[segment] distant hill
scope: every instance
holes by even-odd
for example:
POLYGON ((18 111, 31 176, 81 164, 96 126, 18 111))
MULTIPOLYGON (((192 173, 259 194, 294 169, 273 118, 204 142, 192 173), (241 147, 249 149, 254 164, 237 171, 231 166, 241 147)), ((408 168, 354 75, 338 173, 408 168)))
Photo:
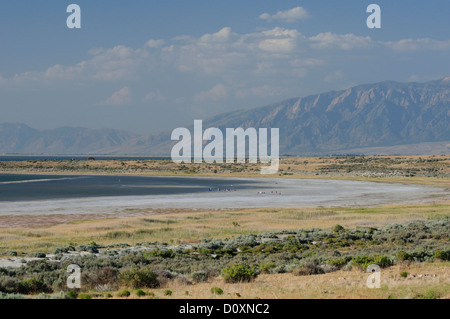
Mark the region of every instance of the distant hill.
POLYGON ((18 124, 4 123, 0 125, 0 153, 7 154, 45 154, 49 155, 56 154, 97 154, 101 149, 108 148, 112 148, 121 145, 125 142, 138 137, 136 134, 124 131, 112 129, 93 129, 69 127, 64 127, 51 130, 45 130, 41 131, 31 128, 24 124, 18 124))
MULTIPOLYGON (((328 92, 301 98, 294 98, 270 105, 249 110, 221 114, 203 121, 204 129, 208 127, 229 128, 243 127, 268 128, 280 128, 280 154, 301 155, 338 154, 354 153, 365 154, 433 154, 450 153, 450 76, 441 80, 424 83, 409 83, 385 82, 355 86, 346 90, 328 92)), ((93 154, 169 155, 172 147, 176 142, 170 140, 171 127, 169 131, 142 136, 123 131, 111 129, 92 130, 81 128, 61 128, 53 130, 39 131, 22 124, 0 124, 0 153, 93 154)), ((186 123, 188 128, 192 128, 192 123, 186 123)))

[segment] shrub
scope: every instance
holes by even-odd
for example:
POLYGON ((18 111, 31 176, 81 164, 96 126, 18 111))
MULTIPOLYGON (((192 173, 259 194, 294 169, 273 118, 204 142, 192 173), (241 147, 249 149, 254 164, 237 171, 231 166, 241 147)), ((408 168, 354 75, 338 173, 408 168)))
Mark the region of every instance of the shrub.
POLYGON ((211 287, 211 293, 215 295, 221 295, 223 294, 223 290, 221 288, 217 287, 213 287, 212 289, 211 287))
POLYGON ((253 280, 253 279, 257 277, 257 274, 246 266, 242 264, 238 264, 236 265, 223 268, 222 272, 222 276, 225 280, 225 281, 229 283, 244 282, 249 282, 253 280))
POLYGON ((198 283, 202 282, 206 282, 208 279, 208 278, 207 274, 203 271, 198 271, 191 274, 191 276, 193 281, 198 283))
POLYGON ((445 251, 441 250, 440 251, 436 251, 434 255, 435 258, 444 261, 450 261, 450 250, 445 251))
POLYGON ((172 296, 172 291, 170 290, 165 290, 164 295, 165 296, 172 296))
POLYGON ((109 265, 105 267, 96 269, 93 271, 87 273, 83 271, 82 280, 83 284, 88 287, 92 287, 94 288, 107 286, 108 287, 115 286, 117 282, 118 276, 118 271, 109 265))
POLYGON ((404 261, 411 260, 413 259, 411 255, 404 251, 398 251, 396 255, 396 259, 399 261, 404 261))
POLYGON ((47 293, 51 293, 52 289, 46 284, 41 280, 34 278, 30 278, 32 279, 25 280, 19 283, 18 288, 18 292, 22 294, 30 294, 47 293))
POLYGON ((378 255, 374 257, 374 264, 375 264, 381 267, 381 268, 385 268, 389 267, 393 265, 393 261, 388 258, 388 257, 382 255, 378 255))
POLYGON ((29 299, 25 296, 20 294, 7 294, 0 292, 0 300, 15 299, 29 299))
POLYGON ((352 258, 351 263, 352 265, 361 267, 362 268, 366 269, 369 265, 374 264, 375 264, 381 267, 381 268, 385 268, 393 265, 393 263, 388 257, 381 255, 377 255, 373 256, 360 256, 352 258))
POLYGON ((417 297, 417 299, 439 299, 441 298, 441 294, 432 289, 429 289, 429 290, 424 293, 426 294, 419 294, 417 297))
POLYGON ((338 224, 332 227, 332 229, 333 232, 340 232, 346 229, 342 226, 338 224))
POLYGON ((129 297, 132 294, 127 290, 126 289, 122 291, 117 294, 118 297, 125 298, 129 297))
POLYGON ((339 258, 335 259, 328 259, 326 263, 329 265, 334 266, 338 268, 341 268, 347 264, 346 260, 342 258, 339 258))
POLYGON ((293 270, 293 274, 297 276, 306 276, 313 275, 324 274, 325 272, 321 267, 312 263, 308 263, 301 267, 297 268, 293 270))
POLYGON ((46 254, 42 252, 36 252, 28 254, 28 257, 41 258, 46 258, 46 254))
POLYGON ((175 256, 175 254, 171 249, 167 250, 162 250, 156 249, 147 254, 149 255, 147 256, 154 257, 170 258, 174 258, 175 256))
POLYGON ((142 297, 146 295, 146 294, 142 289, 138 289, 136 292, 136 294, 138 297, 142 297))
POLYGON ((92 299, 92 296, 89 294, 82 293, 80 294, 79 294, 78 298, 81 299, 87 300, 88 299, 92 299))
POLYGON ((404 271, 406 272, 401 272, 400 275, 401 277, 406 278, 408 276, 408 272, 404 271))
POLYGON ((271 262, 267 264, 263 264, 259 266, 260 272, 263 273, 267 273, 267 274, 271 272, 271 270, 275 268, 276 266, 274 262, 271 262))
POLYGON ((78 293, 76 291, 72 290, 70 291, 68 291, 67 294, 70 298, 75 299, 78 297, 78 293))
POLYGON ((0 293, 5 293, 9 294, 16 293, 19 291, 19 280, 16 279, 16 278, 8 276, 0 276, 0 293))
POLYGON ((133 269, 122 271, 119 276, 120 279, 124 284, 133 288, 157 288, 160 284, 155 273, 149 269, 145 268, 139 269, 133 268, 133 269))

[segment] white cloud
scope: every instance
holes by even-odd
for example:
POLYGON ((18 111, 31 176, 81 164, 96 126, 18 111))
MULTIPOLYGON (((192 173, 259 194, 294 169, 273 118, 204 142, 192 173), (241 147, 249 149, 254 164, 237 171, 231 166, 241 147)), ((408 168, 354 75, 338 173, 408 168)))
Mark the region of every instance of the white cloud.
POLYGON ((212 34, 206 34, 200 37, 200 42, 208 43, 209 42, 221 43, 226 42, 230 40, 232 34, 231 29, 230 27, 225 27, 223 28, 217 32, 212 34))
POLYGON ((222 84, 218 84, 211 89, 210 90, 198 93, 194 98, 194 101, 198 102, 211 101, 215 101, 224 100, 226 99, 228 95, 227 88, 222 84))
POLYGON ((130 91, 128 87, 123 87, 123 88, 115 92, 108 98, 103 102, 99 103, 102 105, 117 106, 119 106, 131 103, 131 98, 130 91))
POLYGON ((145 95, 145 96, 142 100, 142 102, 157 101, 161 101, 165 100, 165 97, 161 95, 161 93, 159 89, 157 90, 149 93, 145 95))
POLYGON ((295 48, 295 41, 292 39, 288 39, 284 38, 286 39, 267 39, 260 42, 258 46, 261 50, 269 52, 280 53, 285 53, 292 52, 295 48))
POLYGON ((74 65, 65 66, 58 64, 50 67, 43 72, 27 72, 15 75, 13 80, 17 82, 22 81, 54 82, 58 82, 62 80, 84 80, 89 79, 103 81, 115 81, 132 80, 137 79, 138 74, 141 70, 143 62, 148 58, 148 54, 143 49, 134 49, 120 45, 112 48, 106 49, 97 48, 88 52, 93 56, 88 60, 82 61, 74 65))
POLYGON ((427 38, 413 39, 402 39, 397 41, 379 42, 396 51, 408 51, 429 50, 450 50, 450 40, 442 41, 427 38))
POLYGON ((264 13, 259 16, 259 18, 270 22, 273 20, 279 20, 292 23, 302 19, 305 19, 309 17, 308 13, 304 8, 299 6, 286 11, 280 11, 273 15, 267 14, 269 13, 264 13))
POLYGON ((158 40, 153 39, 149 39, 145 45, 145 46, 149 48, 158 48, 162 47, 165 43, 165 41, 161 39, 156 39, 158 40))
POLYGON ((344 50, 349 50, 361 48, 365 48, 370 47, 373 43, 372 39, 368 36, 365 37, 361 36, 357 36, 351 33, 347 34, 336 34, 329 32, 321 33, 315 36, 310 37, 309 40, 311 43, 311 47, 315 49, 323 49, 338 48, 344 50))
MULTIPOLYGON (((88 87, 94 84, 110 82, 111 86, 123 88, 104 101, 102 105, 123 105, 131 102, 130 87, 138 102, 142 103, 166 100, 176 101, 175 104, 195 102, 224 101, 234 97, 273 96, 275 88, 280 92, 282 87, 289 87, 296 96, 303 82, 299 80, 307 75, 318 78, 321 83, 339 81, 344 75, 342 71, 334 71, 347 66, 335 66, 336 54, 342 51, 346 55, 354 54, 351 50, 364 50, 371 55, 392 54, 391 50, 401 51, 434 50, 450 50, 450 41, 441 41, 430 39, 406 39, 388 42, 374 41, 368 36, 359 36, 351 33, 341 34, 327 32, 307 37, 295 28, 278 27, 246 33, 236 33, 228 26, 216 31, 197 36, 181 36, 170 39, 150 39, 139 48, 134 48, 121 45, 110 48, 97 48, 90 50, 87 58, 71 65, 54 65, 39 72, 26 72, 7 78, 0 77, 0 85, 4 86, 9 83, 21 84, 24 88, 27 82, 52 85, 74 83, 88 87), (159 91, 146 91, 143 85, 139 91, 139 83, 145 83, 149 87, 172 88, 172 84, 167 82, 173 82, 174 96, 163 97, 159 91), (189 81, 193 76, 203 88, 198 89, 198 94, 183 91, 184 81, 189 81), (247 83, 243 87, 235 83, 247 83)), ((344 77, 351 80, 351 72, 344 77)), ((95 102, 104 98, 96 96, 95 102)), ((272 15, 281 18, 283 14, 272 15)))

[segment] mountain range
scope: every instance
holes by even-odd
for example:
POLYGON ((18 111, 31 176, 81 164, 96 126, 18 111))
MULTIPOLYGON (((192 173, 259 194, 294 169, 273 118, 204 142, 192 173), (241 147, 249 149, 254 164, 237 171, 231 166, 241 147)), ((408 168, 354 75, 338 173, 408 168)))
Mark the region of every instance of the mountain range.
MULTIPOLYGON (((371 155, 376 154, 450 154, 450 76, 440 80, 423 83, 401 83, 389 81, 380 83, 359 85, 345 90, 327 92, 300 98, 295 98, 250 110, 236 111, 218 115, 203 121, 203 128, 218 127, 225 132, 225 128, 249 127, 262 128, 280 128, 280 154, 299 155, 341 154, 355 153, 371 155)), ((21 124, 0 123, 0 153, 29 154, 106 154, 161 156, 168 156, 172 147, 176 142, 170 139, 172 129, 165 132, 160 132, 143 136, 117 129, 93 129, 66 127, 40 131, 21 124)), ((186 123, 188 128, 192 130, 192 123, 186 123)))

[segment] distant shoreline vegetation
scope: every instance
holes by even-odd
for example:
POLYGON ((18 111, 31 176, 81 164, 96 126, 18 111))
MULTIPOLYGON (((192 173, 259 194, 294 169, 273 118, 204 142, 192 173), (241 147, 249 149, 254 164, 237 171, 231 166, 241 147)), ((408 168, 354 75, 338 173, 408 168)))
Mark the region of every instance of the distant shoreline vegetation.
POLYGON ((11 154, 6 154, 4 155, 0 155, 0 162, 5 161, 30 161, 34 160, 39 161, 44 161, 46 160, 51 161, 55 161, 62 160, 60 161, 68 160, 85 161, 92 160, 93 157, 96 160, 161 160, 170 159, 170 156, 134 156, 120 155, 116 156, 108 155, 33 155, 11 154))

